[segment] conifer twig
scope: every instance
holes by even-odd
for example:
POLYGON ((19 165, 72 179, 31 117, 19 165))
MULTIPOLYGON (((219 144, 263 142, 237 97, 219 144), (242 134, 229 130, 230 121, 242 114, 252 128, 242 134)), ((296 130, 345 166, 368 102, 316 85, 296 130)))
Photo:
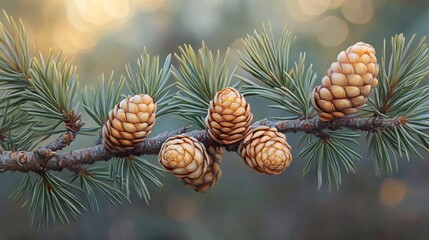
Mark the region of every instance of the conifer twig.
MULTIPOLYGON (((35 172, 60 171, 84 164, 93 164, 98 161, 107 161, 116 155, 105 150, 102 143, 94 146, 63 153, 55 153, 46 161, 40 161, 44 158, 37 153, 37 151, 32 152, 20 151, 3 151, 0 155, 0 172, 12 171, 27 172, 35 172)), ((264 120, 254 123, 251 128, 263 125, 276 128, 281 132, 302 132, 314 134, 319 133, 326 129, 333 130, 337 130, 341 128, 373 132, 382 131, 387 127, 396 127, 406 123, 405 117, 400 117, 389 119, 384 119, 383 118, 359 118, 339 119, 328 123, 322 122, 317 118, 302 120, 290 120, 274 121, 264 120)), ((157 155, 163 143, 170 137, 184 133, 190 128, 188 126, 177 130, 163 133, 139 143, 134 150, 129 152, 130 155, 157 155)), ((196 130, 188 133, 188 135, 194 137, 206 145, 217 145, 210 138, 206 130, 196 130)), ((237 146, 228 146, 228 151, 235 151, 237 146)))

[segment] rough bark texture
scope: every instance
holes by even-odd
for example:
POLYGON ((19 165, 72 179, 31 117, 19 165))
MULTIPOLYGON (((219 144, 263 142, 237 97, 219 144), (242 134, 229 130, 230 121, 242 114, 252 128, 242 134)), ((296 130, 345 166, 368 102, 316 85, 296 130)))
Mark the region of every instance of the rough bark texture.
MULTIPOLYGON (((61 171, 64 169, 75 169, 84 164, 92 164, 98 161, 107 161, 113 157, 120 155, 106 151, 101 143, 94 146, 67 152, 56 153, 55 151, 69 145, 74 139, 74 134, 64 133, 55 141, 46 146, 37 148, 33 151, 2 151, 0 148, 0 172, 11 171, 27 172, 61 171)), ((299 119, 295 120, 275 121, 264 120, 257 122, 250 126, 252 128, 263 125, 276 128, 281 132, 285 133, 292 132, 303 132, 317 135, 322 134, 324 129, 336 130, 342 128, 372 132, 381 131, 386 127, 394 127, 406 123, 406 119, 401 117, 390 119, 376 118, 348 118, 340 119, 329 122, 322 122, 318 118, 301 120, 299 119)), ((136 145, 135 149, 126 153, 128 155, 157 155, 163 143, 170 137, 186 132, 189 127, 185 127, 180 129, 160 134, 136 145)), ((220 146, 210 139, 207 130, 196 130, 186 133, 190 136, 194 137, 207 146, 220 146)), ((225 146, 228 151, 236 151, 238 144, 225 146)))

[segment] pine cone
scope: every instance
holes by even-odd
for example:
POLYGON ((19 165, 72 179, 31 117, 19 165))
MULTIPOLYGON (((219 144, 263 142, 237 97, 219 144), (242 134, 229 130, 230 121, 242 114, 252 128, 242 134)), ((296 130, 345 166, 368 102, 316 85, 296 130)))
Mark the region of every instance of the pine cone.
POLYGON ((209 151, 207 151, 203 143, 192 137, 190 137, 185 134, 181 134, 167 139, 166 142, 162 145, 158 159, 159 163, 168 171, 174 174, 178 179, 180 181, 185 183, 185 185, 199 192, 204 192, 214 185, 221 175, 220 166, 221 157, 224 149, 221 147, 209 147, 209 151))
POLYGON ((216 93, 214 99, 210 102, 210 106, 208 110, 208 114, 205 121, 210 137, 217 143, 227 145, 236 143, 242 140, 247 131, 250 124, 253 118, 249 105, 241 94, 235 88, 224 88, 216 93))
POLYGON ((109 118, 103 127, 103 137, 104 147, 111 152, 118 152, 123 153, 134 148, 135 144, 144 140, 150 133, 155 121, 156 105, 151 97, 145 93, 124 99, 113 108, 109 113, 109 118))
POLYGON ((379 81, 375 78, 378 73, 379 68, 377 64, 377 60, 375 54, 375 49, 370 45, 365 43, 359 42, 339 54, 336 62, 333 62, 326 75, 322 80, 322 85, 316 87, 313 91, 311 100, 314 107, 319 113, 319 117, 321 121, 331 121, 337 118, 343 118, 347 115, 355 113, 368 101, 368 96, 379 81))
POLYGON ((290 145, 287 143, 285 135, 277 131, 277 128, 270 128, 266 126, 260 126, 249 131, 242 142, 240 144, 237 151, 240 156, 244 159, 245 163, 259 173, 274 174, 279 174, 287 168, 292 160, 291 149, 290 145))

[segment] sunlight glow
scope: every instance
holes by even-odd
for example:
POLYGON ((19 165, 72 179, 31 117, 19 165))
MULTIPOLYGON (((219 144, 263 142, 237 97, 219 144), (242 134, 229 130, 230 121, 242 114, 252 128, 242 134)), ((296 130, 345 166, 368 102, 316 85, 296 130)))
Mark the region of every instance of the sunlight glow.
POLYGON ((324 46, 329 47, 338 46, 346 40, 349 33, 349 29, 347 23, 343 20, 337 17, 333 16, 329 16, 324 18, 317 23, 315 28, 316 36, 319 42, 324 46))
POLYGON ((331 1, 329 0, 298 0, 298 2, 299 6, 304 13, 315 16, 323 14, 329 7, 331 1))
POLYGON ((363 24, 367 23, 372 19, 373 15, 373 5, 372 0, 345 0, 344 3, 341 8, 343 14, 346 19, 350 22, 356 24, 363 24))

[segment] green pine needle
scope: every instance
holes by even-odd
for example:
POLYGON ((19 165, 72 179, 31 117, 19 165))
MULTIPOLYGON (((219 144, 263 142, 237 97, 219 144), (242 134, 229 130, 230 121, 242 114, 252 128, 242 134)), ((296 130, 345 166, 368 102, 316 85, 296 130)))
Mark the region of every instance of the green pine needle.
POLYGON ((85 201, 91 212, 96 213, 100 212, 99 204, 97 196, 97 193, 99 193, 113 205, 116 206, 121 204, 125 201, 130 201, 127 196, 118 189, 113 186, 114 181, 111 177, 109 168, 103 167, 92 167, 85 170, 85 172, 81 173, 74 174, 70 181, 72 182, 78 179, 80 180, 80 185, 83 191, 85 201))
POLYGON ((351 172, 355 173, 355 165, 354 160, 363 158, 358 153, 348 146, 350 144, 359 144, 355 139, 359 137, 361 133, 348 132, 350 131, 342 132, 337 132, 329 131, 326 137, 316 137, 313 135, 307 134, 302 136, 300 145, 304 145, 303 148, 299 154, 299 157, 308 159, 303 169, 303 175, 306 175, 313 166, 316 172, 316 181, 319 189, 322 185, 325 178, 328 188, 330 191, 333 185, 338 189, 342 180, 342 176, 341 169, 343 168, 347 173, 351 172))
MULTIPOLYGON (((37 131, 33 131, 33 129, 41 126, 41 123, 34 120, 32 116, 27 113, 28 112, 21 111, 17 105, 6 101, 1 109, 0 116, 0 145, 3 149, 12 150, 10 149, 28 150, 32 149, 49 136, 43 132, 37 131)), ((10 92, 6 92, 3 96, 7 97, 10 92)))
POLYGON ((58 123, 63 121, 67 121, 69 116, 76 117, 78 104, 77 99, 77 95, 79 83, 75 67, 69 64, 61 58, 61 54, 54 55, 51 51, 46 61, 40 53, 40 59, 35 58, 30 73, 31 77, 30 82, 35 91, 25 90, 29 100, 29 105, 24 106, 25 110, 34 117, 37 117, 54 120, 58 123))
POLYGON ((104 74, 101 74, 98 79, 98 83, 96 87, 91 87, 85 86, 82 96, 83 107, 90 117, 95 121, 98 126, 96 129, 97 130, 101 128, 107 120, 109 111, 114 108, 115 105, 120 102, 124 84, 125 82, 125 78, 121 76, 118 83, 116 85, 113 79, 113 71, 106 83, 104 74))
POLYGON ((222 60, 218 49, 216 56, 213 56, 212 52, 202 41, 202 47, 196 53, 190 45, 185 45, 179 48, 181 55, 174 54, 179 64, 179 68, 172 67, 172 72, 177 82, 177 86, 180 90, 175 97, 175 101, 170 104, 175 106, 174 110, 176 114, 182 118, 195 124, 202 128, 205 128, 204 119, 206 117, 210 102, 218 91, 227 87, 236 87, 236 84, 232 85, 232 80, 235 70, 229 75, 227 64, 228 50, 222 60))
POLYGON ((427 44, 424 37, 415 45, 413 43, 415 37, 414 34, 408 42, 402 34, 393 37, 391 42, 392 46, 390 58, 387 55, 386 44, 384 44, 380 67, 379 84, 375 89, 375 94, 366 110, 367 112, 371 112, 377 116, 389 118, 400 117, 404 117, 404 122, 401 126, 393 128, 387 128, 383 131, 374 133, 368 133, 366 139, 369 145, 369 151, 375 158, 375 170, 377 175, 381 175, 385 173, 392 174, 395 168, 396 172, 398 167, 397 158, 405 158, 409 160, 411 156, 421 156, 419 149, 429 152, 426 139, 429 139, 429 121, 427 112, 429 111, 429 86, 425 84, 422 85, 422 81, 429 72, 428 55, 428 51, 427 44))
POLYGON ((238 52, 238 54, 243 63, 241 66, 244 70, 267 85, 272 88, 290 87, 289 78, 284 73, 288 73, 290 70, 290 56, 296 40, 292 33, 285 26, 283 29, 280 37, 278 41, 275 41, 271 25, 266 29, 264 23, 262 26, 262 32, 260 35, 255 29, 253 35, 247 35, 247 38, 242 40, 245 48, 244 52, 238 52))
POLYGON ((157 116, 161 116, 170 112, 172 110, 167 106, 170 99, 169 90, 172 85, 167 85, 170 75, 170 63, 171 55, 167 56, 161 69, 160 70, 159 55, 152 58, 150 56, 144 48, 144 52, 137 61, 137 65, 138 69, 137 73, 134 73, 130 64, 125 65, 128 77, 127 80, 127 85, 132 94, 136 95, 142 93, 150 95, 154 100, 157 105, 157 116))
POLYGON ((128 198, 131 194, 131 188, 133 188, 139 197, 144 199, 148 204, 150 199, 150 194, 146 182, 148 180, 158 187, 162 187, 162 184, 158 178, 155 174, 160 174, 163 170, 157 166, 152 164, 142 157, 132 156, 125 158, 118 158, 111 162, 111 177, 116 180, 121 190, 128 198))
POLYGON ((56 176, 49 173, 43 173, 39 174, 28 174, 24 177, 20 187, 9 197, 17 201, 27 198, 22 206, 29 206, 29 218, 32 225, 37 225, 39 229, 44 224, 47 226, 59 222, 66 224, 70 223, 71 220, 75 220, 83 211, 87 211, 77 198, 71 191, 80 191, 82 190, 56 176), (33 179, 30 178, 34 175, 33 179))
POLYGON ((3 23, 0 21, 0 89, 4 89, 15 92, 21 92, 28 88, 30 84, 27 80, 29 76, 29 70, 31 66, 32 57, 29 50, 24 26, 21 21, 17 24, 11 16, 9 16, 3 9, 3 23))
POLYGON ((264 25, 261 35, 255 30, 252 36, 248 35, 243 41, 245 48, 244 52, 237 52, 242 62, 241 68, 260 81, 264 84, 257 83, 242 76, 236 76, 245 84, 242 91, 244 95, 256 95, 270 100, 277 103, 269 107, 283 110, 293 114, 293 117, 281 117, 278 119, 305 118, 311 118, 314 112, 310 100, 311 92, 314 87, 317 76, 313 71, 311 65, 307 68, 305 62, 306 53, 300 53, 298 62, 290 67, 290 57, 295 40, 295 38, 291 32, 285 28, 283 28, 280 38, 276 41, 273 34, 271 24, 267 30, 264 25))

